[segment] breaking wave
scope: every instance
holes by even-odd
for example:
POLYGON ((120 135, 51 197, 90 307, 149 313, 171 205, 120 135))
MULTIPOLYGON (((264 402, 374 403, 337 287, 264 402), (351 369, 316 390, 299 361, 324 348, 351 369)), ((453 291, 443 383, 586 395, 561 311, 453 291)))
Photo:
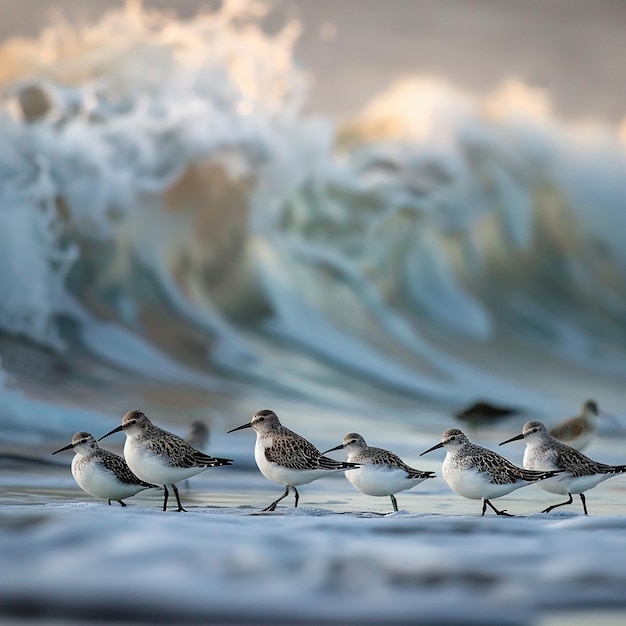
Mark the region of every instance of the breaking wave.
POLYGON ((337 127, 326 116, 306 113, 307 77, 292 52, 300 26, 289 22, 271 36, 262 29, 263 5, 234 2, 186 21, 131 3, 84 28, 56 21, 35 40, 10 40, 0 48, 0 330, 59 352, 75 341, 109 363, 158 378, 211 386, 220 375, 297 388, 335 371, 436 401, 460 401, 497 387, 500 397, 519 398, 522 392, 493 373, 483 373, 450 346, 492 344, 511 338, 604 371, 623 374, 626 343, 626 249, 621 242, 626 205, 626 150, 619 131, 599 121, 564 123, 552 111, 545 95, 511 80, 490 94, 470 95, 437 78, 425 77, 401 81, 366 105, 357 119, 337 127))

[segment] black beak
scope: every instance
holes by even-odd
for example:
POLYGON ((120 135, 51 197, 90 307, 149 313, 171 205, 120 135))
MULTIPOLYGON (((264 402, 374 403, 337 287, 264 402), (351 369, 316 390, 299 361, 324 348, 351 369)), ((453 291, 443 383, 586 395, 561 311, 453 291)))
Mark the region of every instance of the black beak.
POLYGON ((74 444, 71 443, 66 446, 52 453, 53 455, 63 451, 69 450, 74 448, 74 444))
POLYGON ((228 431, 227 432, 227 433, 231 433, 236 431, 252 427, 252 425, 251 423, 247 423, 245 424, 235 428, 228 431))
POLYGON ((444 444, 441 442, 426 450, 419 455, 422 456, 430 452, 440 448, 444 447, 444 444))
POLYGON ((338 450, 343 449, 345 448, 344 444, 341 444, 337 446, 322 452, 322 455, 324 455, 328 453, 329 452, 338 450))
POLYGON ((111 435, 112 434, 119 432, 123 430, 123 426, 121 425, 120 425, 98 439, 98 441, 100 441, 105 438, 111 435))
POLYGON ((499 444, 500 446, 514 441, 520 440, 524 438, 524 434, 519 434, 509 439, 504 441, 499 444))

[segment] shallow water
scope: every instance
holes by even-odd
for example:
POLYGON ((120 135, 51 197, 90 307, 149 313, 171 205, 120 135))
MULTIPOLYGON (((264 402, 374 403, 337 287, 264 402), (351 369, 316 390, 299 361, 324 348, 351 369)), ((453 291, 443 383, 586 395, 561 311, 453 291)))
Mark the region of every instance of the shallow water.
POLYGON ((188 513, 160 512, 161 494, 139 494, 124 508, 94 501, 75 489, 66 469, 53 468, 42 481, 41 471, 4 473, 0 540, 5 567, 1 576, 0 606, 4 615, 70 620, 121 620, 228 622, 296 622, 532 624, 557 611, 614 607, 626 611, 623 592, 626 575, 621 557, 626 546, 626 518, 623 514, 624 482, 620 478, 595 490, 588 500, 593 515, 584 518, 574 506, 548 515, 535 513, 551 499, 536 488, 527 488, 497 502, 519 517, 478 516, 480 503, 466 501, 450 493, 440 479, 398 496, 401 511, 389 514, 390 501, 357 495, 343 478, 332 478, 301 488, 301 508, 293 509, 290 502, 273 514, 259 514, 259 510, 280 492, 256 473, 230 469, 210 471, 191 481, 191 490, 182 494, 188 513))
MULTIPOLYGON (((225 427, 212 435, 211 450, 236 460, 233 466, 209 470, 191 479, 189 489, 180 491, 187 513, 161 512, 162 496, 159 491, 144 492, 128 500, 125 508, 96 501, 79 490, 69 473, 70 452, 63 458, 48 456, 61 440, 37 445, 14 445, 14 458, 3 457, 0 504, 0 547, 5 565, 0 576, 0 612, 13 618, 68 622, 124 620, 131 622, 293 623, 558 624, 561 612, 583 611, 588 623, 600 623, 607 608, 626 616, 624 588, 626 573, 621 556, 626 546, 626 478, 616 476, 588 493, 589 517, 582 516, 580 501, 546 515, 538 512, 560 498, 531 485, 495 502, 516 517, 480 516, 480 502, 466 500, 451 492, 440 476, 441 451, 421 458, 417 455, 438 436, 407 429, 388 435, 407 462, 419 468, 436 470, 438 477, 397 495, 400 511, 392 514, 389 498, 372 498, 356 492, 340 473, 300 487, 300 508, 294 509, 291 495, 271 515, 259 512, 283 491, 260 475, 253 463, 253 434, 247 431, 225 435, 225 427)), ((345 429, 340 422, 320 432, 306 423, 299 429, 323 448, 345 429)), ((609 458, 624 446, 599 437, 589 452, 609 458)), ((479 440, 494 448, 498 430, 479 440)), ((519 462, 522 449, 500 449, 519 462)), ((110 448, 120 451, 122 435, 111 439, 110 448)), ((514 430, 504 424, 502 432, 514 430)))

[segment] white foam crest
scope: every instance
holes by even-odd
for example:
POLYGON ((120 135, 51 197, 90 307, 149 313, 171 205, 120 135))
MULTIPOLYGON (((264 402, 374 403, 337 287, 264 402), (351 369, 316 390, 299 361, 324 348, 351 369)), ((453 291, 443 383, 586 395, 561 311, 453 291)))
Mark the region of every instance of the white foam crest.
POLYGON ((128 1, 124 7, 109 9, 98 22, 77 26, 59 17, 34 41, 9 41, 0 52, 0 57, 5 63, 3 78, 7 85, 28 76, 40 76, 56 84, 93 87, 91 93, 101 97, 102 101, 92 109, 103 115, 110 114, 130 106, 135 96, 152 96, 168 92, 195 92, 225 108, 242 103, 244 113, 250 104, 277 111, 286 105, 294 113, 302 103, 303 74, 293 65, 292 48, 300 28, 296 22, 288 23, 273 36, 262 31, 259 20, 268 10, 261 3, 250 0, 229 0, 217 11, 204 11, 187 20, 178 19, 170 13, 143 8, 140 2, 128 1))
MULTIPOLYGON (((472 201, 463 209, 455 205, 463 214, 475 217, 487 211, 502 212, 512 236, 509 240, 521 247, 527 247, 530 231, 528 223, 532 218, 528 205, 528 194, 538 182, 553 182, 567 195, 574 209, 593 194, 602 211, 615 211, 613 200, 619 197, 613 191, 613 184, 619 184, 624 166, 624 150, 617 131, 599 122, 564 123, 552 112, 546 94, 510 80, 493 92, 481 96, 460 91, 441 79, 423 78, 400 81, 370 103, 357 121, 359 131, 365 139, 384 140, 382 144, 369 147, 368 154, 383 156, 391 138, 403 149, 394 151, 393 170, 388 171, 388 179, 406 183, 410 172, 415 180, 419 175, 419 168, 415 168, 416 157, 423 162, 421 184, 428 166, 434 164, 448 177, 452 176, 465 186, 465 196, 473 199, 472 186, 490 192, 482 197, 482 207, 472 201), (604 187, 607 193, 603 198, 597 196, 604 187), (594 166, 589 168, 591 151, 594 166)), ((430 185, 420 189, 428 193, 440 191, 440 185, 430 185)), ((445 209, 440 208, 439 217, 446 215, 445 209)))
POLYGON ((52 319, 63 311, 62 300, 66 275, 77 256, 75 248, 62 240, 62 232, 56 219, 56 207, 53 200, 54 188, 50 172, 45 162, 34 155, 25 155, 13 150, 20 137, 12 133, 10 141, 4 141, 0 147, 0 170, 5 173, 0 190, 0 325, 7 332, 30 337, 47 346, 62 348, 63 344, 52 319))
MULTIPOLYGON (((4 304, 0 324, 8 332, 22 333, 36 341, 61 346, 54 323, 66 274, 77 258, 72 247, 60 242, 78 237, 106 241, 127 259, 128 228, 144 194, 158 197, 177 182, 189 164, 215 156, 233 178, 250 174, 246 158, 258 162, 267 157, 273 137, 286 129, 301 107, 305 91, 304 75, 294 66, 291 49, 299 28, 290 23, 273 36, 265 34, 256 22, 265 10, 256 2, 228 2, 218 11, 182 21, 131 2, 123 9, 110 10, 98 23, 78 28, 60 19, 33 42, 10 42, 0 50, 0 58, 5 60, 5 90, 3 123, 14 142, 25 146, 20 163, 13 155, 13 142, 5 142, 7 167, 0 169, 1 177, 16 178, 23 188, 20 197, 3 195, 2 228, 4 267, 8 268, 0 276, 4 304), (26 178, 36 154, 48 187, 26 178), (227 154, 231 146, 239 146, 249 155, 238 163, 227 154), (24 289, 15 272, 27 277, 29 289, 24 289), (24 81, 22 77, 29 74, 40 78, 24 81)), ((216 345, 221 359, 233 361, 251 353, 224 318, 213 307, 201 313, 183 301, 171 280, 162 280, 165 292, 189 318, 212 328, 218 338, 216 345)), ((163 267, 173 242, 165 242, 162 257, 150 266, 161 279, 172 269, 163 267)), ((152 254, 155 246, 144 237, 132 243, 146 247, 136 251, 144 260, 152 254)))
MULTIPOLYGON (((490 337, 492 316, 487 300, 480 303, 473 293, 489 296, 491 278, 511 274, 511 280, 499 283, 498 309, 520 293, 531 299, 551 289, 548 276, 559 274, 564 294, 556 314, 565 316, 585 298, 594 301, 594 311, 618 316, 626 304, 623 248, 617 244, 620 219, 624 212, 624 194, 620 192, 626 172, 626 153, 616 131, 601 123, 564 123, 553 114, 545 94, 510 81, 494 93, 480 96, 463 93, 440 81, 426 80, 402 81, 373 101, 354 124, 353 134, 369 144, 353 152, 347 163, 367 188, 371 198, 381 197, 385 205, 362 231, 360 264, 370 267, 378 263, 381 271, 406 274, 418 313, 429 316, 437 324, 474 337, 490 337), (377 250, 384 248, 385 266, 376 259, 377 250), (514 269, 516 262, 527 270, 524 277, 514 269)), ((344 215, 326 213, 327 231, 342 229, 344 215)), ((589 331, 579 319, 571 322, 583 336, 589 331)), ((355 229, 345 243, 354 249, 355 229)))

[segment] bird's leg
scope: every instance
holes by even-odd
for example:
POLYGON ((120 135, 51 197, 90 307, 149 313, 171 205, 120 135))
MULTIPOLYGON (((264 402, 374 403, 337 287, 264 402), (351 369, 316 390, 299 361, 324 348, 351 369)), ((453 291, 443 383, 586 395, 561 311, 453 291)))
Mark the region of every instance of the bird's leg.
POLYGON ((588 515, 587 507, 586 505, 586 501, 585 497, 583 493, 580 493, 579 495, 581 499, 583 506, 585 516, 586 515, 588 515))
POLYGON ((169 492, 166 485, 164 485, 164 494, 163 511, 166 511, 167 509, 167 503, 169 495, 169 492))
POLYGON ((178 506, 177 512, 186 512, 186 509, 184 509, 181 503, 178 489, 175 484, 172 483, 171 486, 175 494, 178 506))
POLYGON ((117 501, 122 507, 126 507, 127 505, 121 500, 117 500, 117 501))
POLYGON ((298 507, 299 497, 299 492, 298 492, 296 487, 294 486, 292 486, 293 489, 295 493, 295 502, 294 507, 296 508, 298 507))
MULTIPOLYGON (((573 501, 572 494, 568 492, 569 499, 567 501, 557 504, 551 506, 547 508, 542 511, 544 513, 548 513, 554 509, 558 507, 570 504, 572 504, 573 501)), ((584 498, 583 500, 583 504, 585 509, 585 514, 586 512, 586 507, 584 504, 584 498)), ((582 493, 581 496, 582 498, 582 493)))
POLYGON ((394 512, 396 512, 398 511, 398 507, 396 499, 394 495, 392 494, 390 494, 390 498, 392 503, 394 512))
POLYGON ((496 509, 494 505, 487 499, 483 497, 483 516, 486 509, 486 505, 490 505, 489 506, 497 515, 501 515, 510 517, 514 516, 505 511, 507 510, 500 510, 496 509))
MULTIPOLYGON (((263 510, 263 512, 270 512, 274 511, 278 503, 283 499, 289 494, 289 486, 287 486, 284 493, 276 500, 263 510)), ((297 504, 297 495, 296 496, 296 506, 297 504)), ((296 494, 297 494, 297 490, 296 489, 296 494)))
POLYGON ((108 505, 111 506, 111 501, 112 500, 108 499, 108 505))

